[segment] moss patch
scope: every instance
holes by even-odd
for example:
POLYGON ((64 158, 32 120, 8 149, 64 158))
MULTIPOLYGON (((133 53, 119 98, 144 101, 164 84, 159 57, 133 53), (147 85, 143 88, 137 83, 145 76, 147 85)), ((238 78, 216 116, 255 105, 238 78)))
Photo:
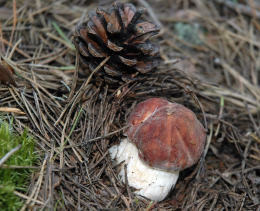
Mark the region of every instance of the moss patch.
POLYGON ((5 162, 5 166, 0 167, 0 210, 18 210, 22 205, 23 201, 19 197, 14 194, 14 190, 25 193, 29 183, 30 174, 32 173, 32 170, 27 168, 20 169, 14 168, 16 169, 5 167, 8 166, 32 166, 36 162, 37 156, 34 150, 34 142, 33 138, 29 136, 26 130, 20 135, 13 134, 11 126, 5 122, 0 122, 0 159, 4 156, 9 152, 20 144, 21 148, 17 151, 5 162))
POLYGON ((175 33, 177 33, 178 37, 183 40, 190 43, 197 45, 202 45, 203 43, 201 39, 199 37, 199 33, 202 33, 202 29, 199 24, 195 23, 193 24, 189 24, 178 22, 180 23, 176 23, 174 26, 175 33))

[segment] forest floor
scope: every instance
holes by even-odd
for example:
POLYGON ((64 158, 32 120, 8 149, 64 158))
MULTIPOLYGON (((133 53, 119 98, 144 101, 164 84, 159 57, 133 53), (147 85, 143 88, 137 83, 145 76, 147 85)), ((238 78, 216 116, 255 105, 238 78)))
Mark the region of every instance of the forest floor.
POLYGON ((13 128, 20 134, 26 128, 36 141, 37 152, 40 156, 39 166, 32 176, 28 190, 21 192, 23 203, 22 210, 196 210, 260 210, 260 23, 260 2, 256 0, 178 0, 174 1, 158 0, 141 0, 129 1, 139 7, 146 7, 146 12, 144 17, 161 26, 161 32, 152 41, 160 43, 160 55, 162 60, 157 72, 158 77, 142 83, 136 83, 129 87, 126 93, 124 88, 112 94, 106 87, 97 87, 92 84, 91 76, 84 75, 84 67, 76 65, 76 52, 72 40, 75 28, 78 23, 87 20, 87 14, 98 6, 107 7, 113 1, 49 0, 22 0, 0 1, 0 43, 1 61, 13 69, 14 84, 0 86, 0 108, 13 108, 2 113, 3 119, 12 119, 13 128), (108 148, 118 142, 123 135, 122 129, 133 105, 150 97, 163 97, 184 105, 194 111, 207 130, 207 139, 203 156, 198 164, 182 172, 176 186, 168 197, 160 203, 138 198, 133 194, 133 190, 118 180, 115 167, 108 154, 108 148))

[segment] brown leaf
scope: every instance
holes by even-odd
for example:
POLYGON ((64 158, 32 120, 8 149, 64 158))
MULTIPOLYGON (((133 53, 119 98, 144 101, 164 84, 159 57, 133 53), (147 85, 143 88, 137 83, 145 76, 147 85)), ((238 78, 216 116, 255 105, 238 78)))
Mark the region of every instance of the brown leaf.
POLYGON ((1 64, 0 62, 0 82, 6 84, 11 84, 15 86, 16 86, 16 83, 13 77, 13 69, 7 64, 3 63, 1 64))

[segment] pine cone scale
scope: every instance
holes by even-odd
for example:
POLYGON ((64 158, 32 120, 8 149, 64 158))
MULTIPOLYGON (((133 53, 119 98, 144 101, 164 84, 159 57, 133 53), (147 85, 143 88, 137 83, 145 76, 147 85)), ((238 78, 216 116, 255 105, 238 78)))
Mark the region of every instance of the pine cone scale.
POLYGON ((117 52, 121 52, 119 51, 123 50, 123 47, 117 45, 109 40, 108 39, 107 46, 110 50, 117 52))
POLYGON ((135 27, 137 37, 138 36, 139 36, 149 33, 153 32, 157 32, 159 30, 156 25, 148 22, 140 22, 142 23, 137 23, 135 27))
POLYGON ((98 58, 103 58, 107 56, 107 54, 103 51, 102 50, 96 43, 92 42, 91 41, 88 45, 88 49, 91 55, 98 58))
POLYGON ((128 66, 133 66, 137 64, 137 60, 135 59, 128 59, 121 56, 119 56, 120 60, 125 64, 128 66))
POLYGON ((147 43, 143 43, 139 44, 136 45, 137 49, 139 49, 143 54, 148 55, 155 56, 159 54, 159 48, 158 46, 148 42, 147 43))
POLYGON ((122 72, 118 71, 115 69, 108 65, 104 65, 104 70, 107 74, 112 76, 115 77, 121 77, 122 76, 122 72))
POLYGON ((118 6, 119 13, 123 24, 125 29, 126 29, 134 16, 136 12, 136 8, 131 4, 125 4, 124 8, 122 9, 118 6))
POLYGON ((109 33, 114 34, 112 33, 117 33, 121 32, 121 26, 119 18, 117 14, 116 13, 115 9, 111 9, 113 10, 109 12, 107 12, 102 9, 97 9, 97 14, 102 15, 104 18, 107 24, 107 29, 109 33))
POLYGON ((92 23, 90 27, 91 31, 88 31, 91 33, 92 31, 92 34, 97 36, 101 38, 101 40, 105 43, 107 43, 108 39, 105 28, 104 28, 103 24, 102 24, 100 19, 99 19, 96 15, 91 18, 92 23))
POLYGON ((87 50, 85 45, 83 43, 79 43, 79 51, 81 55, 85 57, 89 57, 91 55, 87 52, 89 51, 87 50))

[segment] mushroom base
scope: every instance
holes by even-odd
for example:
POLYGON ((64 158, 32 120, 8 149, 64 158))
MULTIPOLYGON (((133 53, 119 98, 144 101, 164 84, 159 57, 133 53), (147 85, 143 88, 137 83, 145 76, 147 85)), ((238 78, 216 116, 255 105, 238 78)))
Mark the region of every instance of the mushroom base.
MULTIPOLYGON (((145 197, 151 200, 158 201, 162 201, 168 195, 171 190, 175 185, 179 176, 179 172, 177 171, 172 172, 168 172, 161 170, 155 169, 147 165, 140 159, 138 155, 138 150, 134 144, 130 142, 126 138, 122 140, 121 139, 121 143, 110 148, 109 151, 111 158, 115 160, 117 164, 118 164, 124 161, 126 165, 127 178, 129 186, 136 188, 135 194, 145 197)), ((119 177, 121 181, 125 183, 125 172, 122 164, 119 174, 119 177)))

